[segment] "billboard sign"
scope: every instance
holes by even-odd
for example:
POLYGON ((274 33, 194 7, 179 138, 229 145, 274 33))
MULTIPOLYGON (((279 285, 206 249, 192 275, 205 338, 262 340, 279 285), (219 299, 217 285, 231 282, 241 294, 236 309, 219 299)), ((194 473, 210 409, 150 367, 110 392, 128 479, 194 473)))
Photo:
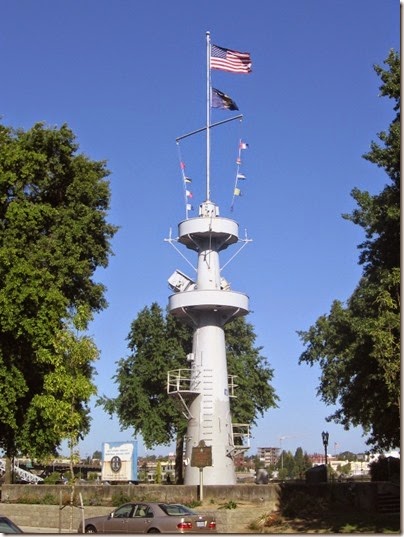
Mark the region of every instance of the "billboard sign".
POLYGON ((103 443, 102 472, 101 477, 102 481, 115 481, 122 482, 137 481, 137 441, 129 441, 125 442, 107 442, 103 443))

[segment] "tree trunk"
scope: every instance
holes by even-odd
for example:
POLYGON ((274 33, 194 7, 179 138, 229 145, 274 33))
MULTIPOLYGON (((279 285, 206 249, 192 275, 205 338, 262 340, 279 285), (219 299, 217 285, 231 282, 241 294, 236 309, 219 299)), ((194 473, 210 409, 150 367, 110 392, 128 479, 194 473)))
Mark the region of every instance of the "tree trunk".
POLYGON ((184 439, 183 434, 177 434, 176 443, 176 447, 175 470, 175 484, 183 484, 184 477, 183 476, 183 457, 184 439))
MULTIPOLYGON (((70 440, 70 481, 71 485, 70 498, 70 524, 69 529, 71 534, 73 530, 73 512, 74 508, 75 490, 75 486, 74 463, 74 447, 77 443, 72 437, 70 440)), ((72 407, 73 409, 73 404, 72 407)))
POLYGON ((7 484, 12 484, 14 480, 13 479, 13 471, 12 458, 6 455, 5 460, 5 466, 4 483, 7 484))

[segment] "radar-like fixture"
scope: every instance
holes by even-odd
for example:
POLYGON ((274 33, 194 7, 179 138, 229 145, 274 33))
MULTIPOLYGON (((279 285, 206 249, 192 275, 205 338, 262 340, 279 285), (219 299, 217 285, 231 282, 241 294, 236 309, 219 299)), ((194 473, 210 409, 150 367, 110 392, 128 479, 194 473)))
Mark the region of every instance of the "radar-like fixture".
POLYGON ((168 281, 169 287, 175 292, 182 292, 188 290, 195 289, 195 282, 189 277, 177 269, 169 278, 168 281))

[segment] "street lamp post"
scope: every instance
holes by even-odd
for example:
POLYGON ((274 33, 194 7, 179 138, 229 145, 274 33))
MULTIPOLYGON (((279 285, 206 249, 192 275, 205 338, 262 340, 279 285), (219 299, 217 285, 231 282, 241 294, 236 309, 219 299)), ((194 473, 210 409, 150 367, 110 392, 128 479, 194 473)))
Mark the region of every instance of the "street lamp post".
POLYGON ((329 437, 329 433, 323 431, 322 434, 322 439, 324 447, 325 453, 325 464, 327 467, 327 449, 329 437))

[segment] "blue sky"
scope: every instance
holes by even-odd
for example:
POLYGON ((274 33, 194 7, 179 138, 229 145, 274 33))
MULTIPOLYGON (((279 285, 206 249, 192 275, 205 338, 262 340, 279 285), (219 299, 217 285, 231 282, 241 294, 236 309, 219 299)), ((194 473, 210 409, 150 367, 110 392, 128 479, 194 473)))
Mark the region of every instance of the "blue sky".
MULTIPOLYGON (((114 396, 117 390, 112 380, 118 359, 128 354, 126 337, 139 311, 156 300, 164 308, 170 294, 166 280, 176 268, 192 276, 192 269, 166 241, 171 227, 177 237, 177 225, 184 217, 182 181, 175 138, 206 125, 206 31, 214 44, 251 53, 253 72, 248 76, 212 71, 212 85, 233 97, 244 119, 212 130, 212 200, 219 204, 221 215, 237 220, 242 238, 246 229, 252 241, 222 272, 235 290, 249 294, 251 311, 247 319, 254 325, 257 340, 275 373, 273 384, 280 400, 278 409, 268 411, 253 429, 250 455, 260 446, 276 446, 293 451, 300 446, 309 453, 322 452, 321 431, 329 430, 330 451, 363 451, 367 448, 360 429, 347 431, 324 420, 332 411, 315 396, 320 370, 297 364, 303 348, 296 332, 308 328, 321 315, 328 312, 333 299, 348 299, 360 277, 357 245, 363 240, 363 231, 340 217, 355 207, 349 192, 355 187, 378 193, 388 179, 382 171, 362 158, 379 131, 386 129, 393 116, 392 103, 378 96, 380 81, 371 66, 382 63, 391 48, 399 49, 400 7, 398 0, 270 0, 174 1, 96 0, 69 1, 39 0, 2 0, 0 47, 2 82, 0 86, 0 115, 4 124, 27 129, 40 120, 51 126, 67 123, 76 134, 80 150, 95 160, 108 160, 112 197, 109 221, 121 227, 112 243, 114 254, 107 269, 97 272, 97 278, 106 285, 109 307, 95 318, 89 330, 101 352, 96 380, 100 394, 114 396), (230 207, 236 169, 237 148, 240 137, 250 145, 243 155, 243 172, 247 177, 232 213, 230 207)), ((180 148, 192 186, 194 207, 203 201, 205 189, 205 138, 203 133, 181 141, 180 148)), ((91 432, 80 445, 81 456, 90 455, 105 442, 131 439, 132 431, 120 431, 118 420, 110 420, 100 408, 94 408, 91 432)), ((213 122, 228 119, 234 112, 213 109, 213 122)), ((234 247, 222 260, 222 265, 236 251, 234 247)), ((167 453, 170 447, 158 447, 155 453, 167 453)), ((139 455, 146 454, 140 438, 139 455)), ((183 250, 192 263, 196 260, 183 250)))

